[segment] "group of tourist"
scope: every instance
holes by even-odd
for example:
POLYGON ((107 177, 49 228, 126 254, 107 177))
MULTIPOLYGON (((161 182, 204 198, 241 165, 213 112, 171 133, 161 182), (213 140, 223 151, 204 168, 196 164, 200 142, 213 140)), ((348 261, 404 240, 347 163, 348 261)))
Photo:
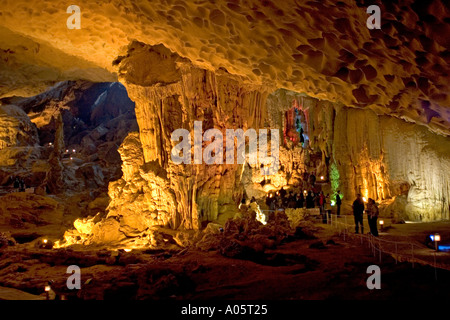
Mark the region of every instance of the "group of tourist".
POLYGON ((321 191, 316 193, 311 190, 304 193, 298 192, 294 194, 294 191, 289 191, 289 193, 282 187, 281 189, 275 192, 272 192, 267 195, 265 203, 272 210, 285 209, 290 208, 294 209, 303 208, 312 208, 319 207, 322 214, 325 210, 325 206, 330 195, 326 195, 321 191))
POLYGON ((15 191, 18 192, 25 192, 26 188, 26 185, 23 179, 18 177, 17 176, 14 180, 13 185, 15 191))
MULTIPOLYGON (((306 192, 306 196, 300 192, 295 193, 292 191, 289 192, 282 187, 280 190, 268 194, 265 201, 266 205, 273 211, 290 208, 294 209, 303 208, 312 208, 319 207, 321 215, 326 216, 326 205, 329 194, 325 195, 322 191, 315 193, 311 190, 306 192)), ((374 236, 378 236, 377 223, 379 212, 376 202, 371 198, 368 199, 366 207, 361 194, 358 194, 356 199, 352 205, 355 224, 355 233, 359 233, 360 229, 362 234, 364 233, 363 218, 364 210, 367 214, 370 233, 374 236)), ((340 215, 341 198, 340 191, 337 191, 336 196, 337 215, 340 215)))

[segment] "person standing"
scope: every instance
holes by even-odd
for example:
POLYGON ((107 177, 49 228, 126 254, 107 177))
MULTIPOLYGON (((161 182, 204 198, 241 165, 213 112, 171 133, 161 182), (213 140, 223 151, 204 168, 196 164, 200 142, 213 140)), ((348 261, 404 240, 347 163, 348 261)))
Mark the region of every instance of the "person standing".
POLYGON ((336 196, 337 213, 337 216, 340 216, 340 209, 341 205, 342 201, 341 203, 340 191, 338 189, 336 196))
POLYGON ((357 198, 355 200, 352 205, 354 218, 355 224, 355 233, 357 234, 359 230, 359 224, 361 227, 361 234, 364 234, 363 218, 364 208, 364 203, 361 197, 361 194, 357 194, 357 198))
POLYGON ((325 196, 323 192, 324 191, 320 191, 319 198, 319 205, 321 214, 325 214, 325 203, 326 201, 325 196))
POLYGON ((19 188, 19 192, 25 192, 26 188, 26 187, 25 183, 23 179, 20 179, 19 182, 20 187, 19 188))
POLYGON ((378 237, 377 222, 379 211, 378 207, 373 199, 369 198, 367 207, 366 211, 368 216, 368 222, 370 230, 370 232, 373 236, 378 237))
POLYGON ((20 187, 20 181, 18 177, 16 177, 14 181, 14 185, 13 185, 15 193, 16 192, 18 192, 20 187))
POLYGON ((312 193, 313 192, 309 191, 306 197, 306 208, 314 208, 314 199, 312 195, 312 193))
POLYGON ((304 204, 304 200, 305 201, 303 193, 299 192, 298 194, 297 192, 296 199, 296 208, 303 208, 304 204))
POLYGON ((272 192, 270 192, 266 198, 266 201, 265 202, 268 207, 270 207, 272 202, 273 202, 275 198, 274 197, 272 192))

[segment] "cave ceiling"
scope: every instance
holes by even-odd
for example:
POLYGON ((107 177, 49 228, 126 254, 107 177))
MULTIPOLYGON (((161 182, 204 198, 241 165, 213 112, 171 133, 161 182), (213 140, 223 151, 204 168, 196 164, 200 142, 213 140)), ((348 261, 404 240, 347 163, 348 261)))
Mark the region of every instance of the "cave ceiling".
POLYGON ((81 29, 68 29, 66 22, 70 15, 66 11, 69 3, 53 0, 34 2, 23 0, 1 0, 0 5, 0 97, 33 95, 41 92, 50 85, 63 80, 117 81, 117 67, 112 63, 126 51, 129 44, 136 41, 151 45, 162 45, 198 66, 210 70, 223 69, 251 83, 266 85, 271 89, 284 88, 353 107, 368 107, 380 114, 388 114, 426 125, 434 131, 446 135, 450 135, 450 87, 449 80, 450 44, 450 4, 442 0, 416 2, 410 0, 380 1, 331 0, 309 1, 292 0, 274 1, 199 1, 163 0, 141 1, 123 0, 101 1, 75 1, 81 10, 81 29), (381 30, 369 30, 365 24, 370 15, 365 11, 370 4, 378 4, 381 10, 381 30))

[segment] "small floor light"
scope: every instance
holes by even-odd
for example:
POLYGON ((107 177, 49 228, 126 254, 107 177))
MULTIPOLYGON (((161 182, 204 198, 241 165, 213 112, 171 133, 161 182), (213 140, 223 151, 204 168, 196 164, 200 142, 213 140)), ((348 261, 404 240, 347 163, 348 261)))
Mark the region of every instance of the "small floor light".
POLYGON ((380 228, 382 230, 383 230, 384 222, 384 220, 379 220, 380 228))
POLYGON ((324 180, 324 176, 321 176, 320 179, 323 180, 324 180))
POLYGON ((50 285, 46 285, 44 288, 46 295, 46 300, 49 300, 49 293, 51 289, 51 286, 50 285))
POLYGON ((438 242, 442 239, 440 239, 440 235, 439 233, 435 233, 434 235, 435 249, 436 251, 440 251, 439 250, 438 242))

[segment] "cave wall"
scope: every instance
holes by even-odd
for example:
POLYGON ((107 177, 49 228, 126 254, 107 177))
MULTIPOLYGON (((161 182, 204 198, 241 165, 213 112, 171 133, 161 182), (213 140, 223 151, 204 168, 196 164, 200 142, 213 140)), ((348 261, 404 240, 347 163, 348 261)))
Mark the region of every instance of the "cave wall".
POLYGON ((404 217, 409 220, 418 221, 429 221, 445 219, 449 219, 450 200, 450 160, 449 156, 450 144, 450 139, 430 132, 426 127, 383 116, 379 118, 384 154, 389 176, 391 192, 396 192, 392 195, 405 194, 403 185, 409 186, 409 191, 406 196, 406 201, 404 211, 404 217))
POLYGON ((381 203, 386 203, 382 207, 390 215, 399 220, 426 221, 449 219, 450 175, 450 160, 448 156, 450 148, 450 137, 434 134, 427 127, 384 115, 377 115, 374 111, 346 107, 338 104, 318 102, 310 102, 309 110, 311 146, 312 150, 320 150, 324 156, 330 156, 328 171, 333 174, 332 166, 337 167, 338 184, 334 189, 340 188, 346 201, 353 201, 358 192, 367 198, 372 198, 381 203))
MULTIPOLYGON (((219 129, 225 138, 225 130, 241 128, 245 131, 249 128, 258 129, 264 127, 265 115, 265 99, 268 93, 265 87, 246 84, 238 77, 229 74, 223 70, 213 72, 195 67, 188 61, 171 52, 163 46, 148 46, 134 41, 128 48, 128 53, 117 60, 121 82, 126 86, 129 96, 136 104, 136 115, 139 126, 139 137, 142 144, 144 166, 145 170, 156 172, 164 178, 158 188, 173 202, 177 212, 169 213, 170 219, 164 219, 164 225, 171 228, 198 229, 203 221, 212 221, 218 219, 219 215, 228 213, 233 214, 243 192, 241 181, 243 164, 225 164, 218 165, 174 164, 170 157, 172 149, 179 141, 171 141, 171 135, 174 130, 181 128, 186 129, 193 135, 194 121, 202 121, 202 131, 212 128, 219 129)), ((146 200, 144 195, 139 201, 145 202, 147 211, 163 215, 168 213, 160 209, 156 203, 146 200)), ((203 148, 209 144, 203 141, 203 148)), ((134 182, 130 180, 123 187, 134 182)))

